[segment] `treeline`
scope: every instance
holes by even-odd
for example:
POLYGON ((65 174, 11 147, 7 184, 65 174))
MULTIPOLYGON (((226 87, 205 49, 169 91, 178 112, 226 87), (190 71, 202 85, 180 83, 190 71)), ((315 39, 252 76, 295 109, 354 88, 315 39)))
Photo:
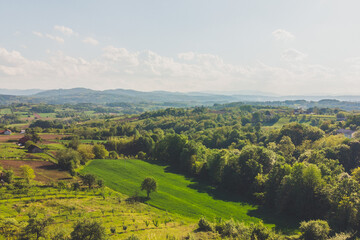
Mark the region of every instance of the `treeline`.
POLYGON ((107 149, 115 151, 119 154, 130 155, 162 161, 185 173, 209 182, 215 186, 242 195, 246 194, 261 204, 272 207, 280 213, 291 215, 303 220, 314 219, 327 219, 333 228, 343 231, 360 227, 358 210, 360 206, 360 190, 359 179, 353 174, 359 171, 360 141, 349 141, 341 137, 324 137, 320 129, 305 130, 302 135, 298 135, 302 125, 292 124, 281 129, 279 135, 275 139, 273 135, 264 141, 269 143, 265 147, 252 144, 248 144, 240 150, 236 149, 209 149, 200 143, 190 140, 186 136, 178 134, 167 134, 162 138, 158 134, 122 139, 110 139, 105 145, 107 149), (317 146, 313 149, 303 149, 307 145, 317 146), (269 142, 273 137, 276 142, 269 142), (338 141, 342 144, 333 146, 338 141), (319 146, 327 145, 324 149, 319 146))
MULTIPOLYGON (((316 219, 326 219, 330 224, 332 228, 339 231, 356 230, 360 225, 359 203, 360 185, 355 173, 359 171, 360 161, 360 141, 350 140, 340 135, 326 135, 324 131, 319 128, 299 123, 292 123, 275 130, 267 131, 256 129, 256 125, 244 126, 238 124, 229 128, 228 133, 224 132, 225 127, 210 128, 212 133, 222 130, 217 136, 230 140, 227 144, 215 146, 206 141, 206 129, 197 134, 180 134, 157 128, 141 131, 127 137, 118 138, 114 137, 109 139, 105 145, 108 150, 115 151, 119 154, 137 156, 144 159, 151 159, 164 162, 187 174, 209 182, 213 185, 241 195, 245 194, 252 198, 260 204, 273 208, 279 213, 291 215, 303 220, 316 219)), ((149 125, 148 118, 143 124, 149 125)), ((180 124, 175 119, 173 124, 180 124)), ((218 143, 223 141, 214 141, 218 143)))

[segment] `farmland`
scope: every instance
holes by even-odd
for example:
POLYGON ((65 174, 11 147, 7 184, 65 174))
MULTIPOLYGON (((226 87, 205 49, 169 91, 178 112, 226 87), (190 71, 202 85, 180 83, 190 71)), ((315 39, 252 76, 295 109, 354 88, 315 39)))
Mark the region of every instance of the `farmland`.
MULTIPOLYGON (((47 239, 53 239, 56 234, 68 235, 71 231, 74 224, 81 219, 88 218, 101 221, 105 228, 106 233, 110 239, 124 239, 134 234, 141 237, 141 239, 164 239, 168 236, 179 238, 184 237, 194 229, 194 224, 181 217, 165 212, 141 203, 130 203, 126 201, 126 196, 107 189, 93 190, 84 189, 80 191, 74 191, 67 187, 70 184, 66 183, 65 186, 59 187, 56 184, 52 187, 42 185, 34 186, 21 194, 12 195, 9 191, 5 192, 4 189, 0 189, 0 207, 1 217, 16 223, 26 221, 28 215, 35 212, 40 216, 52 216, 53 222, 48 230, 47 239), (111 228, 114 232, 110 232, 111 228)), ((12 228, 16 232, 20 228, 16 226, 12 228)), ((203 234, 199 233, 196 235, 200 236, 203 234)), ((0 235, 0 239, 5 239, 0 235)))

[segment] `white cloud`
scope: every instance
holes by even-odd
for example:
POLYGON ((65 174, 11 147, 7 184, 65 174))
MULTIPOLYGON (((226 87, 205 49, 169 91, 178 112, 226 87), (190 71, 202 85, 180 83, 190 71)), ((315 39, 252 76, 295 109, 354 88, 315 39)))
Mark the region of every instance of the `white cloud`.
POLYGON ((282 66, 273 66, 260 62, 251 65, 233 64, 227 63, 220 57, 216 55, 191 52, 180 53, 175 57, 163 56, 151 51, 131 51, 127 49, 108 46, 102 50, 102 54, 92 59, 69 56, 60 51, 48 53, 48 58, 42 61, 33 60, 26 58, 19 52, 0 48, 0 83, 8 88, 18 88, 31 82, 31 88, 68 88, 79 86, 97 89, 124 88, 143 90, 198 91, 214 90, 218 91, 254 90, 286 94, 337 93, 355 93, 360 91, 360 84, 357 80, 360 76, 360 60, 356 58, 343 62, 336 67, 332 67, 296 62, 304 59, 306 55, 294 49, 289 49, 284 52, 283 57, 290 62, 282 66), (347 88, 351 84, 351 89, 347 88))
POLYGON ((34 31, 32 32, 35 36, 39 37, 43 37, 43 34, 39 32, 34 31))
POLYGON ((277 40, 286 41, 294 39, 296 37, 293 34, 283 29, 278 29, 272 32, 273 37, 277 40))
POLYGON ((55 41, 59 43, 64 43, 64 39, 60 37, 51 35, 52 34, 45 34, 45 38, 46 36, 47 38, 55 41))
POLYGON ((67 36, 77 35, 79 35, 70 28, 63 26, 56 25, 55 27, 54 25, 54 29, 57 31, 58 31, 67 36))
POLYGON ((60 43, 64 43, 64 39, 60 37, 45 33, 45 34, 39 32, 33 31, 32 33, 36 36, 40 37, 41 38, 45 37, 52 40, 57 42, 60 43))
POLYGON ((97 46, 99 42, 95 39, 90 37, 87 37, 83 39, 83 42, 88 44, 96 46, 96 44, 97 46))
POLYGON ((307 55, 295 49, 286 49, 282 54, 282 59, 286 61, 303 61, 307 56, 307 55))

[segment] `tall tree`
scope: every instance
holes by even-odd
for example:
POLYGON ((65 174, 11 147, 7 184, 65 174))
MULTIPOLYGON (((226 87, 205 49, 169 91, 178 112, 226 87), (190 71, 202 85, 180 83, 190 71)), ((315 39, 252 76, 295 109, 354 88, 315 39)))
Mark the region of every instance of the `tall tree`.
POLYGON ((145 190, 147 194, 147 198, 150 198, 150 193, 156 191, 157 191, 157 183, 155 179, 151 177, 148 177, 144 179, 141 185, 141 189, 142 191, 145 190))

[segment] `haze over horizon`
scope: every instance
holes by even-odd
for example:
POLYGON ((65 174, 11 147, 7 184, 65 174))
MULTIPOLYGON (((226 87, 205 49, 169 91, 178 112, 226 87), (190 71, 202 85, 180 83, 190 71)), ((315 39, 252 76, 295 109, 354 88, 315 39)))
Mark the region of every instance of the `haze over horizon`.
POLYGON ((360 2, 353 0, 343 2, 332 0, 297 1, 293 0, 256 1, 218 1, 210 0, 189 1, 114 1, 63 1, 59 2, 23 1, 0 1, 0 78, 1 88, 14 89, 49 89, 81 87, 99 90, 122 88, 143 91, 202 92, 239 92, 243 91, 272 93, 282 95, 359 95, 360 91, 360 31, 358 27, 360 16, 357 12, 360 6, 360 2))

